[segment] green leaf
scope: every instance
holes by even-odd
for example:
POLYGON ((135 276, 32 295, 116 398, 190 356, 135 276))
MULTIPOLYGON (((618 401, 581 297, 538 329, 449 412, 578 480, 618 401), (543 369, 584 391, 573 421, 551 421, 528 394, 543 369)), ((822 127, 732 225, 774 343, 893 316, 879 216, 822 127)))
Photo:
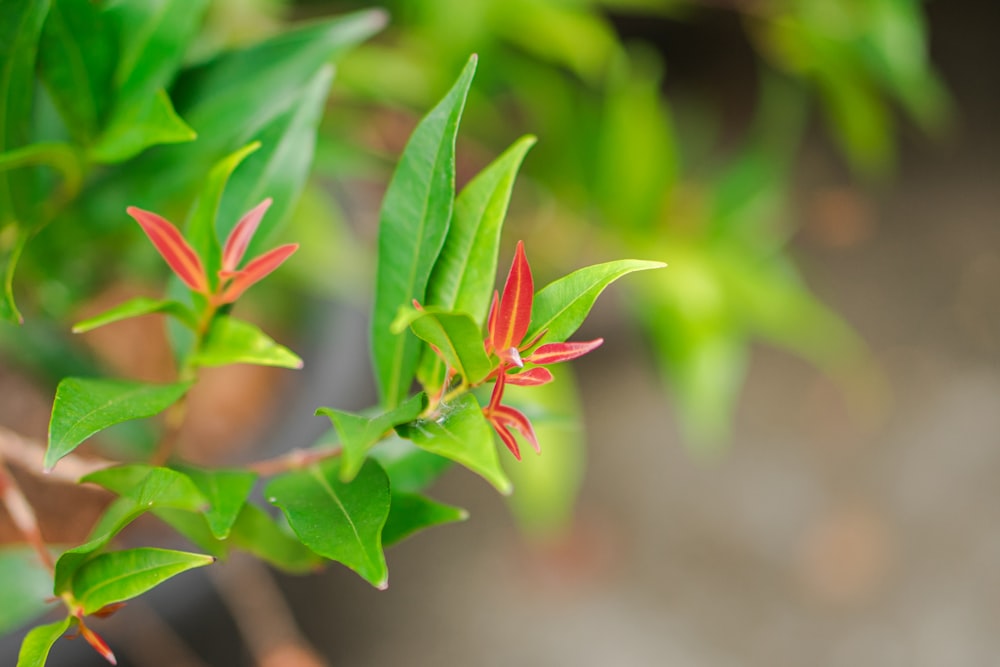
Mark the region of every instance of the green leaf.
POLYGON ((196 326, 196 317, 191 310, 179 302, 170 300, 157 300, 144 297, 137 297, 116 306, 100 314, 82 321, 74 325, 72 329, 73 333, 83 333, 118 321, 155 313, 161 313, 173 316, 191 328, 196 326))
POLYGON ((88 542, 64 552, 56 562, 54 588, 57 595, 67 590, 73 574, 79 567, 101 549, 129 523, 144 512, 164 507, 196 512, 206 510, 207 502, 188 477, 178 472, 165 468, 140 465, 128 465, 98 471, 84 477, 81 482, 99 484, 123 495, 109 506, 92 532, 88 542))
MULTIPOLYGON (((39 38, 49 6, 48 0, 5 0, 3 7, 3 18, 0 22, 0 154, 25 145, 29 139, 35 83, 35 64, 39 38)), ((32 204, 34 191, 30 179, 32 175, 24 171, 12 173, 0 170, 0 250, 4 247, 2 236, 8 223, 20 219, 24 223, 32 204)), ((13 301, 9 298, 6 303, 0 300, 0 315, 5 315, 4 319, 13 320, 13 301)), ((5 265, 0 261, 0 269, 5 265)))
POLYGON ((385 547, 391 546, 419 531, 438 525, 462 521, 468 519, 468 514, 464 509, 437 502, 418 494, 392 493, 389 515, 382 532, 382 542, 385 547))
POLYGON ((79 568, 72 579, 72 594, 81 605, 85 615, 93 613, 110 604, 131 599, 155 587, 161 583, 183 572, 213 563, 215 558, 205 555, 157 548, 144 547, 100 554, 79 568))
POLYGON ((337 478, 337 461, 330 460, 274 478, 267 486, 265 493, 269 501, 281 508, 294 531, 305 545, 323 557, 340 562, 352 569, 374 586, 382 590, 388 586, 388 574, 381 543, 381 533, 389 512, 390 502, 388 479, 377 463, 368 460, 351 483, 345 484, 337 478))
POLYGON ((39 53, 40 70, 52 100, 62 116, 67 128, 78 143, 88 146, 103 128, 112 103, 112 79, 118 54, 118 40, 101 9, 93 3, 76 0, 53 0, 43 31, 39 53))
POLYGON ((415 420, 427 406, 427 397, 422 393, 414 396, 395 409, 372 418, 330 408, 318 408, 315 413, 325 415, 330 419, 338 434, 343 451, 341 458, 340 480, 345 483, 350 482, 362 467, 368 450, 396 426, 415 420))
POLYGON ((517 172, 527 152, 537 142, 534 136, 525 136, 518 140, 466 185, 455 201, 453 216, 443 248, 433 270, 427 290, 426 305, 467 313, 480 325, 485 322, 495 284, 501 231, 517 172))
POLYGON ((238 470, 205 470, 188 466, 178 466, 179 471, 191 479, 194 484, 209 502, 210 507, 204 514, 213 535, 220 540, 226 538, 246 502, 257 476, 254 472, 238 470))
POLYGON ((219 316, 214 321, 201 347, 191 359, 192 363, 199 366, 221 366, 230 364, 243 363, 297 369, 302 368, 303 362, 299 357, 287 348, 278 344, 253 324, 227 316, 219 316))
POLYGON ((23 323, 23 318, 16 305, 13 290, 13 281, 16 266, 30 235, 25 228, 18 229, 13 224, 6 229, 13 232, 9 239, 13 246, 9 249, 5 248, 4 244, 8 239, 3 238, 7 235, 0 235, 0 265, 3 269, 3 294, 0 300, 0 319, 19 324, 23 323))
POLYGON ((416 338, 407 332, 397 336, 389 330, 400 306, 409 306, 413 299, 423 301, 432 269, 444 243, 453 208, 455 171, 454 158, 458 125, 477 62, 473 55, 448 94, 417 126, 405 148, 385 194, 380 215, 375 299, 372 327, 373 358, 381 401, 388 408, 396 407, 405 397, 415 374, 421 349, 416 338))
POLYGON ((375 446, 370 452, 369 456, 377 461, 389 478, 393 492, 416 493, 423 491, 428 487, 454 464, 450 459, 423 450, 410 441, 402 438, 397 435, 393 435, 375 446))
POLYGON ((59 459, 71 452, 89 437, 108 427, 125 421, 153 416, 163 411, 181 398, 191 386, 190 382, 165 385, 153 385, 127 381, 77 378, 64 378, 57 387, 49 428, 48 445, 44 461, 46 469, 51 469, 59 459))
POLYGON ((5 546, 0 549, 0 637, 12 631, 41 614, 48 608, 47 600, 52 594, 52 575, 46 569, 32 548, 24 546, 5 546))
POLYGON ((24 639, 21 646, 16 667, 44 667, 49 653, 53 645, 69 627, 73 618, 68 616, 64 619, 45 625, 36 627, 29 632, 24 639))
POLYGON ((433 307, 419 309, 402 309, 399 317, 393 324, 393 330, 397 331, 407 325, 419 338, 436 347, 451 369, 461 376, 466 383, 474 385, 482 382, 494 367, 485 351, 481 327, 465 312, 449 312, 433 307))
POLYGON ((104 131, 97 139, 89 151, 89 156, 97 163, 118 163, 129 159, 154 145, 193 141, 197 135, 176 113, 166 92, 162 89, 146 98, 118 107, 108 122, 104 131))
POLYGON ((320 556, 308 548, 292 534, 277 523, 263 510, 255 505, 247 503, 243 508, 232 529, 229 541, 244 550, 280 569, 291 574, 302 574, 315 571, 321 568, 324 562, 320 556))
POLYGON ((535 295, 531 323, 524 339, 529 340, 543 330, 547 330, 543 342, 562 342, 568 339, 579 327, 589 313, 598 296, 610 283, 631 272, 664 267, 664 263, 660 262, 637 260, 619 260, 591 266, 576 271, 547 285, 535 295))
POLYGON ((230 543, 216 538, 210 529, 205 515, 172 508, 158 508, 151 511, 155 516, 172 528, 198 548, 210 554, 218 559, 226 559, 229 554, 230 543))
POLYGON ((397 432, 403 437, 413 441, 416 445, 429 452, 445 457, 463 465, 484 478, 504 495, 511 493, 511 484, 500 464, 492 429, 486 420, 476 399, 471 393, 464 393, 449 405, 441 408, 441 415, 434 419, 422 420, 398 428, 397 432))

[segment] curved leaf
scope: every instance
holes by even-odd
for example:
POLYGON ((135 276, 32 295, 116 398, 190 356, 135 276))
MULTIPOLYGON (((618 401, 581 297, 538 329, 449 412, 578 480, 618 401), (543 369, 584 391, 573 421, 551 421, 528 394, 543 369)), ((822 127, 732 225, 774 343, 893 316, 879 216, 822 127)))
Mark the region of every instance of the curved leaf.
POLYGON ((218 366, 241 363, 297 369, 302 368, 303 364, 301 358, 287 348, 277 343, 253 324, 227 316, 220 316, 215 319, 201 347, 191 359, 192 363, 199 366, 218 366))
POLYGON ((37 627, 30 631, 24 639, 21 646, 16 667, 44 667, 49 653, 53 645, 69 627, 74 618, 68 616, 60 621, 37 627))
POLYGON ((164 581, 190 569, 206 566, 214 562, 215 558, 211 556, 157 548, 144 547, 100 554, 80 567, 73 576, 71 587, 74 598, 81 604, 84 614, 89 615, 110 604, 131 599, 155 587, 164 581))
POLYGON ((72 328, 73 333, 83 333, 118 321, 155 313, 161 313, 173 316, 193 329, 196 325, 195 315, 185 306, 179 302, 170 300, 157 300, 144 297, 137 297, 116 306, 100 314, 77 323, 72 328))
POLYGON ((337 478, 337 461, 331 460, 274 478, 265 489, 269 501, 282 509, 292 528, 304 544, 321 556, 343 563, 380 590, 388 586, 388 574, 381 542, 381 533, 389 512, 390 502, 388 478, 375 461, 367 461, 352 482, 345 484, 337 478))
POLYGON ((47 469, 51 469, 59 459, 71 452, 86 439, 108 427, 125 421, 153 416, 163 411, 182 397, 191 386, 190 382, 165 385, 153 385, 129 381, 73 378, 64 378, 57 387, 49 428, 48 446, 45 455, 44 464, 47 469))
POLYGON ((391 546, 422 530, 439 525, 463 521, 468 518, 468 512, 464 509, 441 503, 417 494, 392 493, 390 512, 382 533, 382 540, 385 547, 391 546))
POLYGON ((384 197, 380 217, 375 299, 371 333, 374 366, 381 401, 388 408, 395 407, 405 398, 415 374, 420 352, 419 342, 411 333, 393 334, 390 328, 399 308, 410 304, 413 299, 423 301, 432 269, 444 243, 453 208, 455 171, 454 156, 458 125, 477 62, 473 55, 449 93, 416 127, 401 157, 384 197))
POLYGON ((190 479, 209 503, 205 516, 212 533, 218 539, 226 539, 244 505, 257 477, 256 473, 240 470, 205 470, 188 466, 182 466, 178 469, 190 479))
POLYGON ((583 268, 549 284, 535 295, 531 323, 525 338, 530 340, 543 330, 547 331, 541 342, 562 342, 569 338, 579 327, 589 313, 598 296, 610 283, 631 272, 666 267, 662 262, 635 260, 619 260, 583 268))
POLYGON ((194 140, 197 135, 177 114, 166 92, 162 89, 142 99, 120 105, 110 118, 104 130, 89 150, 89 156, 95 161, 101 163, 112 163, 123 162, 154 145, 186 142, 194 140))
POLYGON ((262 509, 253 504, 246 503, 232 528, 229 540, 235 545, 277 568, 292 574, 301 574, 315 571, 321 568, 324 562, 320 556, 308 548, 288 530, 276 522, 262 509))
POLYGON ((482 330, 468 314, 461 312, 449 312, 433 307, 418 310, 412 309, 401 311, 400 317, 393 323, 393 330, 398 331, 407 325, 419 338, 436 347, 447 362, 449 367, 470 384, 478 384, 492 371, 492 363, 484 348, 482 330))

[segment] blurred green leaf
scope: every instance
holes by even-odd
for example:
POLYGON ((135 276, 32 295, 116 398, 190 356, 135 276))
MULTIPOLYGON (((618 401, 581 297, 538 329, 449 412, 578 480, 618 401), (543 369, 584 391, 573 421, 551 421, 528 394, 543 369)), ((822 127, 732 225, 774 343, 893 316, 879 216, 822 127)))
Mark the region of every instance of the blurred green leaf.
POLYGON ((415 420, 425 408, 427 404, 426 394, 421 393, 410 398, 397 408, 374 417, 365 416, 323 407, 316 410, 316 414, 326 415, 330 419, 338 434, 343 451, 341 458, 342 462, 339 477, 342 482, 347 483, 351 481, 362 467, 368 450, 395 426, 415 420))
POLYGON ((398 427, 397 431, 400 436, 410 440, 424 450, 455 461, 481 476, 504 495, 510 494, 512 487, 500 464, 492 430, 482 413, 482 409, 474 396, 470 392, 461 395, 450 404, 440 408, 441 415, 433 419, 421 420, 398 427))
POLYGON ((103 128, 113 101, 112 79, 118 55, 118 38, 100 7, 91 2, 76 0, 52 0, 41 38, 39 53, 40 70, 49 93, 71 134, 78 143, 87 146, 98 136, 103 128))
POLYGON ((216 560, 211 556, 157 548, 144 547, 112 552, 99 555, 82 565, 72 577, 72 594, 82 606, 84 615, 91 614, 110 604, 131 599, 155 587, 164 581, 188 570, 209 565, 216 560))
POLYGON ((88 154, 96 163, 119 163, 133 157, 153 145, 193 141, 197 135, 176 113, 165 91, 159 90, 150 96, 119 107, 111 117, 104 131, 97 139, 88 154))
POLYGON ((232 528, 229 541, 244 550, 282 570, 294 574, 301 574, 318 570, 323 564, 322 558, 308 548, 292 534, 280 526, 263 510, 255 505, 246 503, 232 528))
POLYGON ((225 539, 245 504, 257 477, 256 473, 240 470, 225 470, 219 469, 207 470, 184 465, 176 468, 188 477, 209 502, 209 508, 204 514, 213 535, 219 539, 225 539))
POLYGON ((412 442, 393 435, 377 444, 370 452, 370 456, 380 464, 390 479, 390 485, 394 492, 411 493, 419 493, 427 488, 454 464, 451 460, 424 450, 418 447, 412 442))
POLYGON ((59 459, 71 452, 85 440, 96 433, 115 424, 130 420, 148 417, 158 414, 179 400, 191 386, 190 382, 165 385, 153 385, 129 381, 75 378, 65 378, 59 384, 56 391, 49 428, 48 444, 45 456, 45 467, 50 470, 59 459))
POLYGON ((67 617, 59 621, 37 627, 31 630, 24 639, 21 646, 16 667, 44 667, 49 653, 53 644, 58 640, 69 627, 73 617, 67 617))
POLYGON ((41 562, 38 556, 31 547, 8 545, 0 548, 0 637, 41 615, 48 607, 48 600, 52 593, 52 576, 41 562))
POLYGON ((274 478, 266 487, 265 494, 270 502, 280 507, 303 544, 323 557, 343 563, 380 590, 388 586, 388 574, 381 542, 381 534, 389 512, 390 500, 388 478, 375 461, 367 461, 352 482, 346 484, 340 481, 337 474, 339 465, 336 461, 325 461, 302 470, 284 474, 274 478))
POLYGON ((214 321, 200 348, 191 359, 191 363, 197 366, 219 366, 241 363, 296 369, 302 368, 303 364, 301 358, 287 348, 278 344, 253 324, 227 316, 217 316, 214 321))
POLYGON ((159 313, 171 315, 190 327, 196 327, 196 317, 187 307, 177 301, 152 299, 145 297, 136 297, 95 316, 79 322, 73 326, 73 333, 83 333, 118 321, 150 314, 159 313))
POLYGON ((155 516, 172 528, 198 548, 219 559, 226 559, 229 554, 230 543, 214 536, 204 514, 172 508, 165 508, 161 507, 151 511, 155 516))
POLYGON ((440 503, 420 495, 392 492, 389 516, 382 532, 382 542, 384 547, 389 547, 422 530, 442 524, 464 521, 468 517, 468 513, 460 508, 440 503))
POLYGON ((375 301, 371 329, 374 367, 381 401, 388 409, 397 406, 406 396, 415 373, 421 349, 416 338, 407 331, 398 336, 389 330, 399 308, 410 304, 413 299, 424 300, 426 287, 436 260, 444 243, 453 209, 455 172, 454 155, 458 125, 477 62, 474 55, 466 65, 454 86, 437 106, 427 114, 411 135, 384 197, 380 217, 375 301))

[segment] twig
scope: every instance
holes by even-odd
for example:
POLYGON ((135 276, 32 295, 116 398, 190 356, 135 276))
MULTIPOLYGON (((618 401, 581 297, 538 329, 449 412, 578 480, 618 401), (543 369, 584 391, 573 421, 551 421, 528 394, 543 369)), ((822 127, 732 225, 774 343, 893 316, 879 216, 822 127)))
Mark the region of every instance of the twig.
MULTIPOLYGON (((15 432, 0 426, 0 457, 30 472, 37 474, 43 469, 45 448, 42 444, 24 437, 15 432)), ((92 472, 115 465, 117 462, 101 458, 84 458, 72 453, 61 459, 56 467, 51 472, 44 474, 47 478, 76 484, 80 478, 92 472)))
POLYGON ((292 664, 298 667, 325 667, 328 663, 322 659, 301 633, 282 593, 268 570, 257 561, 241 554, 234 554, 224 566, 210 568, 208 572, 235 622, 258 667, 285 667, 292 664))
POLYGON ((305 450, 301 449, 294 449, 284 455, 248 464, 244 467, 263 476, 272 476, 286 471, 299 469, 339 455, 343 451, 339 445, 331 447, 305 450))
POLYGON ((35 550, 41 561, 50 571, 54 571, 54 562, 44 542, 36 515, 13 475, 7 468, 5 460, 0 455, 0 501, 6 508, 16 528, 22 535, 27 543, 35 550))

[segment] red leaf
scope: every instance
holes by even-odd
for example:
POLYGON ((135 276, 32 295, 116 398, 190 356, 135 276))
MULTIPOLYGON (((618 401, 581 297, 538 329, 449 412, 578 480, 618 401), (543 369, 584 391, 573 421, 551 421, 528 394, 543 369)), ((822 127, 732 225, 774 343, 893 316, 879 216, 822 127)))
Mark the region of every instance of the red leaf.
POLYGON ((550 382, 554 379, 550 371, 544 368, 537 367, 521 372, 507 375, 506 382, 512 385, 523 386, 537 386, 546 384, 550 382))
POLYGON ((512 407, 500 405, 492 409, 491 414, 491 419, 500 425, 506 427, 512 427, 521 433, 531 444, 537 453, 540 453, 540 448, 531 423, 525 415, 512 407))
POLYGON ((496 329, 492 336, 493 348, 499 352, 519 347, 530 323, 533 298, 533 278, 524 252, 523 241, 518 241, 514 259, 506 281, 494 324, 496 329))
POLYGON ((138 222, 154 246, 177 276, 189 287, 197 292, 208 293, 209 289, 208 282, 203 266, 197 254, 184 238, 176 227, 159 215, 134 207, 128 207, 126 212, 138 222))
POLYGON ((272 198, 267 198, 251 210, 245 214, 233 229, 228 237, 223 251, 222 266, 222 271, 231 272, 237 268, 254 236, 262 218, 272 203, 272 198))
POLYGON ((291 256, 298 248, 298 244, 286 244, 260 255, 249 262, 243 270, 232 272, 220 272, 220 276, 224 279, 232 277, 231 281, 224 289, 219 300, 220 303, 232 303, 242 295, 249 287, 258 282, 275 270, 291 256))
POLYGON ((79 622, 80 632, 84 639, 106 660, 113 665, 117 665, 117 660, 107 643, 98 635, 87 627, 80 617, 79 622))
POLYGON ((543 345, 523 360, 536 364, 551 364, 575 359, 597 348, 603 343, 603 338, 587 342, 551 343, 543 345))
POLYGON ((491 419, 491 424, 501 439, 517 460, 521 461, 521 457, 518 444, 515 437, 501 424, 491 419))

